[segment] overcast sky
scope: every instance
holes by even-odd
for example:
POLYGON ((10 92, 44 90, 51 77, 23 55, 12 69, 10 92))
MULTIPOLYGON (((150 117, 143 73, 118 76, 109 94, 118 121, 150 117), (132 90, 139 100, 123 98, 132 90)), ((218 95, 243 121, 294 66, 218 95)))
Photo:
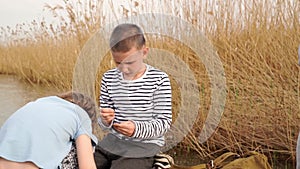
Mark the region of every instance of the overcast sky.
POLYGON ((40 20, 42 19, 42 15, 46 15, 47 20, 49 17, 49 13, 47 18, 47 12, 43 12, 43 10, 45 3, 52 5, 58 4, 58 3, 63 0, 0 0, 0 27, 12 26, 13 28, 16 24, 21 23, 29 23, 33 20, 35 19, 40 20))

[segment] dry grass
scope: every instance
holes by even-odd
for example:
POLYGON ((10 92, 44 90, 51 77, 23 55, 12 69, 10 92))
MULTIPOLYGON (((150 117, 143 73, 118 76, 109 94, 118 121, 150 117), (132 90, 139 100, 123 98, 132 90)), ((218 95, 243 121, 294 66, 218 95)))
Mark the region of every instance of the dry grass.
MULTIPOLYGON (((220 57, 224 67, 226 76, 227 94, 225 111, 217 130, 211 138, 203 144, 199 144, 197 137, 207 115, 210 102, 210 83, 202 63, 197 60, 193 51, 179 42, 168 38, 161 42, 158 38, 148 37, 150 47, 161 48, 172 52, 182 58, 191 68, 196 75, 198 84, 201 90, 200 94, 201 106, 197 123, 191 132, 180 145, 180 148, 194 150, 202 158, 215 155, 225 151, 237 152, 242 154, 249 150, 258 150, 272 157, 279 156, 284 160, 294 161, 296 141, 299 131, 300 116, 299 107, 299 78, 300 72, 297 63, 297 48, 300 42, 300 1, 287 1, 275 3, 266 0, 252 1, 213 1, 208 2, 204 1, 172 1, 171 6, 169 1, 164 1, 161 5, 165 8, 160 8, 149 2, 129 1, 130 7, 119 7, 114 4, 104 1, 99 4, 94 4, 91 0, 80 12, 76 11, 78 4, 71 1, 65 1, 65 6, 47 7, 59 16, 59 10, 67 10, 69 21, 63 18, 59 28, 54 28, 41 23, 35 23, 27 26, 37 30, 36 25, 40 25, 39 34, 31 35, 32 39, 26 38, 20 40, 10 41, 6 46, 0 46, 0 73, 15 74, 24 79, 33 83, 43 83, 65 89, 70 89, 72 82, 72 75, 74 64, 82 46, 95 31, 109 21, 122 16, 136 15, 143 12, 159 12, 170 13, 188 21, 204 32, 215 47, 220 57), (102 3, 114 6, 113 10, 104 12, 101 8, 102 3)), ((2 37, 12 37, 29 31, 21 26, 17 30, 9 28, 1 28, 2 37)), ((172 80, 174 91, 174 114, 178 113, 178 109, 180 92, 176 83, 172 80)), ((99 71, 99 75, 111 66, 108 55, 103 68, 99 71)))

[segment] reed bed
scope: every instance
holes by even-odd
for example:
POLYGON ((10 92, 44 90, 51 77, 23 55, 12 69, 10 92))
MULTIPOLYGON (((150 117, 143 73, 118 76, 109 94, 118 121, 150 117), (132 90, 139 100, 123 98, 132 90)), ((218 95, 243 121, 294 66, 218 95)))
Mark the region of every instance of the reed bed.
MULTIPOLYGON (((251 1, 202 1, 162 1, 159 7, 150 2, 134 1, 128 1, 127 6, 107 1, 89 1, 85 3, 78 1, 65 1, 63 6, 46 6, 61 20, 60 25, 55 28, 45 23, 32 23, 28 25, 14 28, 1 28, 1 36, 7 38, 6 44, 0 46, 0 73, 13 74, 32 83, 38 83, 50 85, 62 89, 70 89, 72 85, 72 74, 76 59, 85 43, 96 31, 107 23, 122 17, 128 17, 142 13, 157 12, 173 15, 183 19, 192 24, 204 33, 215 47, 224 67, 226 78, 227 93, 225 110, 217 129, 212 136, 203 144, 199 143, 198 138, 209 109, 211 93, 210 88, 210 82, 205 67, 190 48, 171 38, 154 37, 148 36, 149 46, 155 48, 165 49, 175 54, 188 64, 193 72, 198 77, 197 82, 201 91, 199 97, 201 104, 197 121, 192 130, 176 148, 171 153, 184 150, 191 153, 195 151, 199 158, 212 157, 226 151, 232 151, 242 154, 250 150, 256 150, 268 155, 271 163, 275 168, 278 163, 295 163, 295 150, 300 121, 299 102, 299 80, 300 72, 297 63, 297 49, 300 42, 300 1, 269 1, 265 0, 251 1), (19 40, 9 40, 8 38, 26 34, 26 32, 39 32, 19 40), (60 11, 66 11, 66 17, 60 16, 60 11)), ((174 118, 178 117, 180 100, 180 89, 171 76, 173 91, 174 118)), ((95 87, 98 92, 101 73, 112 67, 109 54, 105 58, 98 73, 99 77, 95 87)), ((100 132, 97 127, 96 132, 100 132)))

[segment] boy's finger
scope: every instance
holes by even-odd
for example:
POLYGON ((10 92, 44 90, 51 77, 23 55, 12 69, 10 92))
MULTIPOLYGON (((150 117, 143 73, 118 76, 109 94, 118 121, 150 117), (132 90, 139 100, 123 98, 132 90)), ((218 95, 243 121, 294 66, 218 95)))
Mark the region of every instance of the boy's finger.
POLYGON ((114 113, 114 110, 110 108, 102 108, 101 107, 100 112, 105 113, 114 113))

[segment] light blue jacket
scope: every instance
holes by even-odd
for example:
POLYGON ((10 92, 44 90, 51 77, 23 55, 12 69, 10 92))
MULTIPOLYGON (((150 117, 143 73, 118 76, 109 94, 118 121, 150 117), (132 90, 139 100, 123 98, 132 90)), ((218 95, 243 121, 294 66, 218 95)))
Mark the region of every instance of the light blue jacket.
POLYGON ((9 117, 0 130, 0 157, 2 157, 9 160, 18 162, 31 161, 36 164, 39 168, 52 169, 57 169, 63 159, 68 153, 71 147, 71 139, 77 140, 75 139, 84 133, 89 136, 96 145, 97 143, 97 138, 92 133, 91 121, 87 113, 79 106, 55 96, 51 96, 38 99, 25 105, 9 117))

